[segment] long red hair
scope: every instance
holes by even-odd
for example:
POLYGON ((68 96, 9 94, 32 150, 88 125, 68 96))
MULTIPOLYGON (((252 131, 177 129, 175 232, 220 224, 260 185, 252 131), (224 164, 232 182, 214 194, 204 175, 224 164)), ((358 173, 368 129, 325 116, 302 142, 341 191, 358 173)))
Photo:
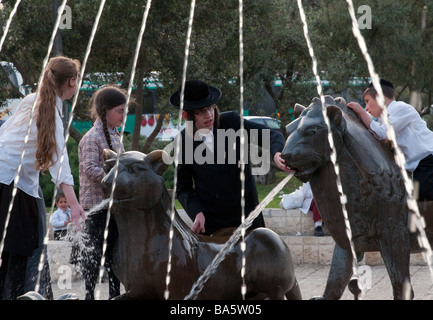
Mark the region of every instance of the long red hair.
POLYGON ((58 56, 50 59, 44 72, 43 78, 36 107, 36 112, 37 116, 36 123, 38 131, 37 136, 36 169, 43 172, 49 169, 56 161, 54 155, 58 156, 57 153, 55 133, 56 127, 56 96, 62 97, 62 89, 66 83, 68 83, 70 79, 77 78, 81 67, 80 61, 61 56, 58 56))

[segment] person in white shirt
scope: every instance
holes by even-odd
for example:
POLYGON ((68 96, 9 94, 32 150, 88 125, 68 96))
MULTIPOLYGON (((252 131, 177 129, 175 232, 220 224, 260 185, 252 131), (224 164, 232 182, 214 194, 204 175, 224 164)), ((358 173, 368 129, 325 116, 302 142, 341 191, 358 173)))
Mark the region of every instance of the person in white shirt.
POLYGON ((78 226, 80 219, 85 219, 85 213, 78 201, 73 188, 74 183, 69 164, 67 153, 65 151, 63 161, 60 161, 65 143, 63 124, 61 116, 63 101, 71 98, 77 92, 77 81, 81 64, 76 60, 59 56, 50 59, 44 72, 36 103, 36 94, 31 94, 22 99, 14 115, 7 120, 0 128, 0 231, 3 235, 5 230, 4 245, 1 255, 0 278, 0 299, 14 299, 23 294, 27 259, 39 245, 38 237, 38 208, 37 201, 40 197, 38 192, 39 184, 39 174, 49 170, 53 182, 63 191, 71 208, 71 221, 78 226), (12 209, 6 229, 6 224, 14 186, 17 187, 12 209), (35 103, 34 113, 31 111, 35 103))
POLYGON ((71 220, 70 209, 66 198, 63 193, 58 193, 56 197, 56 202, 57 210, 53 212, 51 220, 51 224, 53 228, 54 234, 54 240, 61 240, 66 236, 67 232, 67 227, 71 220))
MULTIPOLYGON (((389 122, 395 131, 397 144, 405 156, 405 169, 411 174, 414 181, 418 183, 419 190, 418 195, 418 200, 433 200, 433 132, 429 130, 425 122, 415 108, 408 104, 402 101, 395 101, 395 95, 394 88, 391 82, 381 79, 380 81, 382 90, 385 97, 385 104, 389 122)), ((355 102, 350 102, 346 105, 351 108, 359 117, 376 138, 383 140, 387 139, 387 129, 382 118, 382 109, 376 100, 377 92, 371 83, 369 87, 365 90, 363 96, 366 106, 365 111, 361 105, 355 102), (375 122, 371 117, 378 118, 375 122)))

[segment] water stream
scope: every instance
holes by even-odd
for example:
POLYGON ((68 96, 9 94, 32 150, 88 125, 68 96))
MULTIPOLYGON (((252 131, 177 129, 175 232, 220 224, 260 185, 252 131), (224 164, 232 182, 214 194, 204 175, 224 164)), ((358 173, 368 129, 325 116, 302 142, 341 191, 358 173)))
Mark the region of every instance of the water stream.
MULTIPOLYGON (((394 129, 388 120, 388 116, 386 111, 385 100, 380 83, 380 79, 375 70, 373 62, 370 55, 369 55, 365 40, 360 31, 358 21, 356 18, 355 12, 352 0, 346 0, 349 12, 352 22, 352 31, 357 41, 368 67, 368 68, 374 87, 378 93, 377 102, 384 112, 382 112, 382 118, 386 126, 387 137, 391 142, 395 150, 395 160, 400 169, 404 182, 407 194, 408 216, 408 222, 411 232, 418 231, 418 241, 421 248, 424 249, 423 256, 425 259, 427 264, 433 281, 433 257, 431 247, 425 232, 425 224, 424 220, 420 214, 417 202, 414 196, 414 186, 405 169, 405 157, 397 143, 394 129)), ((409 290, 405 290, 406 297, 410 296, 409 290)), ((411 286, 403 286, 407 289, 411 286)))
MULTIPOLYGON (((302 4, 302 0, 297 0, 300 15, 303 25, 304 34, 312 61, 312 68, 317 84, 317 90, 322 103, 322 111, 324 120, 328 129, 328 141, 331 148, 331 161, 333 164, 336 177, 336 184, 340 197, 340 201, 344 218, 346 232, 350 245, 353 260, 352 261, 353 278, 359 278, 358 271, 358 262, 354 244, 352 238, 352 233, 346 207, 347 199, 343 189, 339 173, 339 165, 337 161, 337 154, 332 134, 329 118, 328 119, 325 103, 325 99, 321 82, 321 79, 318 73, 317 66, 317 60, 309 34, 307 21, 304 9, 302 4)), ((361 287, 361 294, 355 297, 357 299, 362 298, 363 292, 361 287)))
MULTIPOLYGON (((118 147, 116 161, 114 168, 114 172, 113 183, 112 183, 107 214, 105 230, 104 231, 104 238, 102 254, 100 265, 100 270, 98 280, 98 284, 101 284, 104 270, 106 250, 107 246, 108 228, 111 215, 111 210, 114 200, 113 196, 116 185, 117 178, 121 151, 123 144, 124 131, 126 123, 128 111, 128 107, 132 91, 134 84, 135 75, 142 41, 146 26, 148 16, 151 4, 151 0, 147 0, 146 6, 144 11, 139 34, 133 60, 132 69, 130 77, 125 106, 123 122, 121 127, 119 149, 118 147)), ((95 299, 99 301, 100 293, 99 288, 95 293, 95 299)))
MULTIPOLYGON (((86 68, 88 59, 93 43, 93 42, 106 0, 102 0, 94 23, 89 41, 86 50, 84 59, 81 65, 80 76, 77 85, 77 92, 74 96, 74 98, 70 113, 68 124, 66 130, 65 141, 61 155, 60 162, 62 164, 64 160, 65 156, 67 143, 70 135, 69 131, 74 117, 73 117, 78 99, 79 94, 86 68)), ((36 283, 35 290, 37 292, 39 291, 40 283, 40 279, 44 264, 45 254, 43 250, 39 261, 38 272, 38 278, 36 283)), ((54 190, 53 199, 50 212, 50 224, 52 219, 52 214, 54 210, 56 194, 58 193, 56 187, 54 190)), ((47 245, 49 238, 49 234, 48 229, 44 239, 43 245, 47 245)), ((60 165, 57 175, 57 181, 61 173, 62 165, 60 165)), ((61 15, 59 11, 59 16, 61 15)))
MULTIPOLYGON (((173 224, 175 217, 175 206, 177 178, 177 165, 179 161, 180 147, 180 143, 175 143, 174 166, 174 176, 173 180, 174 184, 172 195, 171 204, 171 213, 170 217, 171 221, 169 234, 168 255, 167 271, 166 280, 166 288, 164 293, 164 297, 167 301, 170 295, 169 286, 171 280, 170 276, 172 261, 172 253, 173 237, 174 233, 173 228, 173 224)), ((178 132, 180 132, 181 123, 182 119, 182 114, 184 106, 184 100, 185 86, 187 74, 188 61, 190 49, 192 29, 196 2, 195 0, 191 0, 190 11, 188 22, 188 26, 186 40, 183 68, 181 89, 180 96, 180 103, 178 117, 178 132)))
POLYGON ((8 33, 12 20, 17 11, 19 5, 21 1, 22 0, 17 0, 12 11, 11 12, 9 17, 4 27, 4 29, 2 37, 0 40, 0 52, 2 51, 3 45, 8 33))

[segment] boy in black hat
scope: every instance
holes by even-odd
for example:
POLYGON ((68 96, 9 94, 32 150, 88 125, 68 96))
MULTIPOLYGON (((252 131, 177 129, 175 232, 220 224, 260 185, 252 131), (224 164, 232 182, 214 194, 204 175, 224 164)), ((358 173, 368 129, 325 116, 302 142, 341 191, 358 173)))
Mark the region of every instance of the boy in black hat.
MULTIPOLYGON (((204 81, 190 80, 185 85, 183 118, 193 124, 192 127, 187 124, 185 129, 181 131, 181 155, 177 169, 178 176, 177 185, 177 193, 178 199, 193 222, 192 230, 197 234, 204 234, 209 235, 220 229, 228 227, 238 227, 241 223, 241 183, 240 176, 241 170, 239 165, 240 157, 240 140, 238 136, 235 145, 230 145, 221 138, 220 132, 234 132, 240 129, 240 116, 235 112, 225 112, 220 114, 216 104, 221 98, 221 91, 217 88, 207 85, 204 81), (208 154, 205 158, 212 161, 203 161, 197 158, 197 148, 208 154), (188 153, 186 139, 193 139, 191 149, 188 153), (191 152, 195 156, 190 162, 187 158, 191 152), (236 154, 235 161, 230 158, 229 154, 236 154)), ((244 129, 249 137, 255 128, 258 135, 258 144, 262 146, 265 129, 270 131, 270 141, 266 142, 269 146, 269 152, 278 168, 287 172, 291 172, 285 165, 280 153, 285 143, 283 135, 277 130, 272 130, 262 125, 244 120, 244 129)), ((250 161, 245 164, 245 217, 253 210, 259 202, 254 180, 251 171, 250 161)), ((170 104, 176 108, 180 108, 180 89, 171 95, 170 104)), ((254 221, 251 228, 264 227, 264 220, 261 213, 254 221)))
MULTIPOLYGON (((429 130, 426 124, 414 107, 402 101, 395 101, 395 95, 394 88, 391 82, 381 79, 380 83, 385 99, 385 104, 389 123, 393 126, 396 136, 396 140, 398 145, 404 154, 406 160, 405 167, 408 172, 412 173, 413 179, 419 183, 419 187, 418 200, 433 200, 433 132, 429 130)), ((378 139, 383 140, 387 138, 386 131, 386 127, 381 117, 382 109, 376 100, 377 92, 373 85, 372 84, 366 89, 363 95, 366 106, 365 110, 357 102, 350 102, 346 105, 351 108, 360 118, 366 126, 378 139), (378 120, 374 121, 369 114, 378 120)))

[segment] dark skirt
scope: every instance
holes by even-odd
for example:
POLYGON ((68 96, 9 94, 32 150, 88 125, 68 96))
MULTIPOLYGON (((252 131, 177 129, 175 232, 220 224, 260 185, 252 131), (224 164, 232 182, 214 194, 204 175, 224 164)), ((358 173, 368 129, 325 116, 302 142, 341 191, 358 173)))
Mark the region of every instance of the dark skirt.
MULTIPOLYGON (((11 253, 23 256, 31 256, 33 252, 38 246, 38 208, 37 199, 27 194, 18 188, 17 190, 12 210, 9 219, 5 241, 4 250, 11 253)), ((12 197, 13 183, 9 185, 1 184, 0 182, 0 232, 3 234, 6 219, 12 197)))
POLYGON ((413 173, 413 179, 419 183, 419 188, 418 201, 433 201, 433 155, 429 155, 420 161, 416 169, 413 173))

